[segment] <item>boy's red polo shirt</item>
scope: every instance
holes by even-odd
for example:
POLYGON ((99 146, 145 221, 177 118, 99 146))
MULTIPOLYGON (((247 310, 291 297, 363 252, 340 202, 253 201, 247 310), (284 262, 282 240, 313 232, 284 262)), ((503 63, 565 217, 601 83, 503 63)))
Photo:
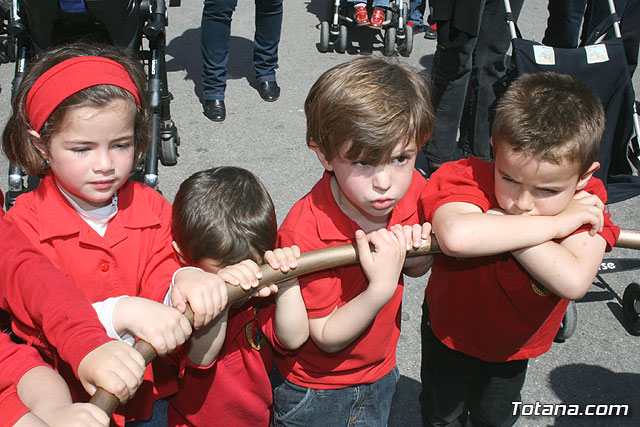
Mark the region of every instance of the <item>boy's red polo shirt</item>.
MULTIPOLYGON (((92 303, 121 295, 138 296, 162 302, 170 284, 173 274, 180 266, 171 245, 171 206, 159 193, 140 183, 128 181, 118 190, 118 212, 110 222, 104 237, 99 236, 77 213, 57 187, 52 175, 48 174, 34 191, 21 195, 4 217, 15 222, 33 245, 47 256, 54 265, 66 273, 85 293, 92 303)), ((169 396, 177 391, 176 378, 160 359, 156 359, 146 370, 144 380, 133 399, 126 404, 117 408, 114 418, 118 425, 123 425, 125 420, 150 418, 153 401, 169 396)), ((40 353, 53 359, 49 362, 54 365, 69 384, 75 401, 88 401, 88 396, 67 365, 55 354, 55 350, 45 343, 39 343, 40 353)), ((22 332, 19 324, 16 332, 29 342, 35 341, 28 330, 22 332)))
POLYGON ((287 352, 279 344, 276 337, 274 325, 275 305, 273 298, 262 300, 256 299, 238 309, 231 309, 224 343, 218 355, 211 365, 204 367, 198 366, 188 361, 186 353, 187 346, 183 347, 183 351, 170 356, 176 364, 180 364, 181 375, 178 394, 169 401, 169 427, 194 427, 210 425, 215 419, 215 425, 221 427, 252 426, 269 426, 273 398, 269 377, 274 359, 273 347, 282 352, 287 352), (259 307, 256 314, 253 304, 259 307))
MULTIPOLYGON (((374 382, 390 372, 396 363, 396 348, 400 332, 403 283, 401 275, 395 295, 379 312, 367 330, 342 351, 327 353, 318 348, 310 339, 292 355, 277 356, 277 364, 282 375, 292 383, 317 389, 333 389, 374 382)), ((293 206, 278 231, 277 247, 298 245, 303 253, 312 250, 354 242, 356 230, 361 228, 340 209, 335 201, 330 188, 330 174, 326 172, 310 192, 293 206)), ((368 282, 360 265, 330 269, 299 277, 302 294, 305 302, 309 318, 325 318, 337 307, 341 307, 367 288, 368 282)), ((411 185, 406 194, 392 211, 388 227, 396 224, 409 225, 424 223, 424 216, 418 202, 420 194, 426 182, 418 172, 414 171, 411 185)))
MULTIPOLYGON (((436 255, 426 290, 426 301, 429 307, 432 329, 436 337, 450 348, 490 362, 499 362, 536 357, 548 351, 558 330, 569 301, 551 293, 535 282, 510 254, 506 253, 493 256, 470 258, 455 258, 440 254, 436 255)), ((440 206, 453 202, 464 202, 473 204, 485 211, 499 207, 495 197, 493 163, 474 158, 444 164, 430 179, 425 189, 423 202, 426 215, 429 221, 440 206)), ((601 235, 607 242, 607 251, 611 251, 621 230, 610 221, 610 214, 605 214, 605 225, 601 235)), ((602 181, 592 177, 583 191, 596 195, 605 203, 607 196, 602 181)), ((589 227, 584 227, 575 232, 587 231, 589 227)))

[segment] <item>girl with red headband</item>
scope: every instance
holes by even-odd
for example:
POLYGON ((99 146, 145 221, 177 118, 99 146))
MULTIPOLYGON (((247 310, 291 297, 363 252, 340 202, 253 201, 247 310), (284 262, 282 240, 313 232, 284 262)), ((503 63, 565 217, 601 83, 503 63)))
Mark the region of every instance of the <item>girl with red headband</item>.
MULTIPOLYGON (((3 148, 8 158, 31 175, 43 177, 38 189, 20 196, 6 217, 16 222, 27 237, 83 290, 94 305, 110 336, 133 340, 134 335, 151 343, 161 357, 184 343, 192 329, 182 314, 187 301, 195 313, 195 328, 203 326, 219 314, 226 303, 226 285, 218 276, 195 269, 181 269, 171 246, 171 206, 159 193, 128 178, 137 162, 143 157, 149 137, 144 85, 146 77, 139 63, 114 48, 76 44, 54 49, 44 53, 27 71, 14 99, 13 112, 3 133, 3 148)), ((135 420, 137 425, 166 425, 166 398, 177 391, 176 379, 161 359, 156 359, 146 371, 144 381, 133 399, 116 410, 114 421, 118 426, 135 420)), ((76 400, 86 401, 88 397, 65 363, 49 348, 40 348, 68 382, 76 400)), ((26 341, 33 341, 33 337, 25 336, 26 341)))

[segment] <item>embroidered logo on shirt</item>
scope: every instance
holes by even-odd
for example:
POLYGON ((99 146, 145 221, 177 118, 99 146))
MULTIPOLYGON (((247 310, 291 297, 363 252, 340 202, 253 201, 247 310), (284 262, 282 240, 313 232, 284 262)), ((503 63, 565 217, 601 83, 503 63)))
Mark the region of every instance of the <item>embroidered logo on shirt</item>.
POLYGON ((552 293, 551 292, 538 283, 532 278, 530 278, 530 284, 533 290, 537 295, 545 297, 550 295, 552 293))
POLYGON ((259 326, 256 318, 259 308, 257 307, 253 307, 254 317, 251 321, 246 324, 245 329, 246 336, 249 343, 253 349, 258 350, 264 347, 267 343, 266 337, 262 333, 259 326))

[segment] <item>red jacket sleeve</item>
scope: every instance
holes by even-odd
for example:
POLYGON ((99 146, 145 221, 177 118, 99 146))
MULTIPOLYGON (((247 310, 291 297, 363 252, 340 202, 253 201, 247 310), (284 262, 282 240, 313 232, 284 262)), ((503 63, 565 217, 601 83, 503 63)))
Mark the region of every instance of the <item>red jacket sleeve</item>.
POLYGON ((79 363, 92 350, 110 340, 86 296, 69 278, 53 266, 46 257, 36 250, 14 224, 4 219, 0 219, 0 254, 0 307, 12 314, 14 325, 35 336, 33 340, 42 339, 42 333, 48 342, 56 348, 61 357, 71 365, 76 373, 79 363))
POLYGON ((24 415, 29 412, 29 408, 24 405, 18 396, 16 386, 12 381, 2 378, 0 380, 0 427, 11 427, 24 415))

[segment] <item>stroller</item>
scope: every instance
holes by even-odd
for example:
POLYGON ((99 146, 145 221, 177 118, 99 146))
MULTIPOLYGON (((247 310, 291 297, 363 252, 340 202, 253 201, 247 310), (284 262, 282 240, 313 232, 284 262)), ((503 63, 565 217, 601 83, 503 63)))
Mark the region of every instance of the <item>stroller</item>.
MULTIPOLYGON (((76 41, 97 42, 116 45, 124 48, 146 65, 148 80, 147 92, 152 115, 151 126, 151 139, 144 164, 134 171, 132 178, 143 182, 156 190, 158 186, 158 159, 165 167, 177 164, 179 140, 177 128, 171 119, 169 106, 172 96, 168 89, 165 62, 167 11, 165 0, 11 0, 6 24, 8 57, 16 62, 14 78, 12 84, 12 99, 23 78, 26 66, 32 58, 49 47, 76 41), (147 42, 143 44, 143 35, 147 42)), ((33 189, 39 184, 37 178, 26 176, 18 166, 11 164, 9 168, 9 184, 6 196, 6 210, 11 207, 18 195, 33 189)), ((169 6, 180 6, 180 0, 169 0, 169 6)))
MULTIPOLYGON (((509 0, 504 0, 512 42, 511 64, 505 76, 494 85, 495 99, 500 99, 512 81, 522 74, 550 71, 572 75, 581 79, 594 88, 601 100, 605 110, 606 124, 600 147, 599 160, 601 167, 594 175, 603 181, 607 189, 609 203, 615 203, 640 195, 640 148, 638 142, 640 135, 640 124, 633 86, 630 76, 620 30, 620 20, 616 14, 613 2, 609 1, 611 15, 597 26, 581 46, 575 49, 555 48, 522 38, 512 15, 509 0), (615 32, 615 38, 604 38, 611 31, 615 32)), ((633 282, 625 293, 623 308, 630 331, 637 330, 640 334, 640 286, 633 282)), ((577 310, 573 301, 568 307, 563 322, 556 338, 556 342, 562 342, 574 333, 577 322, 577 310)), ((603 265, 615 264, 615 260, 604 260, 603 265)), ((640 249, 635 239, 632 246, 622 246, 640 249)))
MULTIPOLYGON (((402 56, 409 56, 413 46, 413 28, 406 25, 408 14, 408 3, 402 0, 391 0, 383 23, 384 37, 383 55, 388 56, 394 55, 396 48, 402 56)), ((323 53, 327 52, 332 44, 336 52, 343 53, 347 50, 348 40, 348 25, 354 24, 354 20, 349 12, 351 8, 345 0, 328 0, 327 9, 326 19, 320 23, 320 42, 317 49, 323 53)), ((368 3, 368 14, 372 13, 368 3)))

